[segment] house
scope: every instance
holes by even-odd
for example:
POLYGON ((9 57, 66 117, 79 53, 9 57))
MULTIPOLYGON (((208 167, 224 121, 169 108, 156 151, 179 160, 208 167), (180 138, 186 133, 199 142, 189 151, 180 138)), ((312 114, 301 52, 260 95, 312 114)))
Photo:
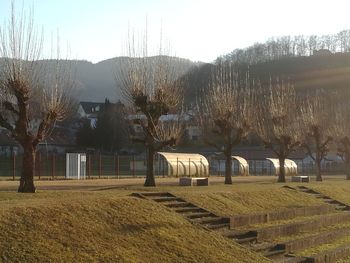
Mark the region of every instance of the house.
POLYGON ((332 52, 330 50, 326 49, 320 49, 318 50, 314 50, 313 52, 313 56, 327 56, 332 54, 332 52))
POLYGON ((105 104, 106 103, 92 102, 80 102, 79 105, 77 113, 80 118, 86 118, 91 121, 90 122, 91 127, 94 127, 96 123, 98 114, 103 108, 105 104))
MULTIPOLYGON (((200 127, 195 125, 190 114, 184 114, 180 115, 175 114, 171 114, 163 115, 159 118, 159 121, 164 123, 169 122, 176 122, 180 121, 181 123, 185 124, 185 137, 191 141, 198 141, 201 135, 201 131, 200 127)), ((142 127, 138 121, 136 120, 146 121, 146 116, 143 114, 131 114, 126 118, 131 122, 132 122, 131 126, 132 130, 134 136, 138 137, 142 137, 143 135, 143 131, 142 127)))
POLYGON ((195 125, 190 125, 186 127, 186 129, 185 133, 187 137, 190 141, 198 141, 201 135, 202 135, 202 131, 200 127, 195 125))

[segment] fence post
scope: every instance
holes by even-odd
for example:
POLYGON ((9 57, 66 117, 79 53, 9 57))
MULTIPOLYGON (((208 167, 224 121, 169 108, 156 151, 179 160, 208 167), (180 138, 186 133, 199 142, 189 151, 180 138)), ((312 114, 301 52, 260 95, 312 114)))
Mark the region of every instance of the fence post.
MULTIPOLYGON (((135 170, 135 160, 136 162, 134 154, 132 158, 133 162, 132 169, 132 173, 133 177, 136 177, 135 170)), ((153 167, 152 168, 153 170, 153 167)))
POLYGON ((190 157, 189 159, 189 170, 188 168, 189 173, 189 177, 191 177, 191 166, 190 157))
POLYGON ((115 155, 115 172, 118 179, 119 179, 119 155, 115 155))
POLYGON ((51 171, 52 179, 56 178, 55 177, 55 156, 53 152, 52 154, 52 158, 51 171))
POLYGON ((13 175, 13 181, 15 180, 16 170, 16 157, 14 151, 12 151, 12 171, 13 169, 12 173, 13 171, 12 177, 13 175))
POLYGON ((221 174, 220 169, 220 159, 218 159, 218 176, 222 175, 221 174))
POLYGON ((91 154, 88 154, 88 178, 91 179, 91 158, 92 158, 91 154))
POLYGON ((160 173, 161 169, 160 154, 157 154, 157 164, 158 162, 157 176, 160 176, 161 172, 160 173))
POLYGON ((256 160, 254 160, 254 175, 256 176, 257 175, 256 166, 256 160))
POLYGON ((306 175, 304 173, 304 161, 302 159, 302 175, 306 175))
POLYGON ((264 166, 265 162, 263 159, 262 164, 261 175, 265 175, 264 174, 265 164, 264 166))
POLYGON ((41 152, 38 152, 38 161, 36 161, 37 167, 38 177, 40 181, 41 178, 41 152))
POLYGON ((102 156, 100 152, 99 154, 99 180, 101 178, 102 172, 102 156))

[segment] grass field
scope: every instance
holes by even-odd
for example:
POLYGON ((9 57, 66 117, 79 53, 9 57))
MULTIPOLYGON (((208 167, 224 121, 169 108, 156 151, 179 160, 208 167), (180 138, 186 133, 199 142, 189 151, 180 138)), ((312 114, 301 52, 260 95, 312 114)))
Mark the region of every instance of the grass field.
MULTIPOLYGON (((227 186, 222 184, 222 178, 212 179, 213 185, 206 187, 179 187, 176 180, 158 179, 159 187, 153 188, 143 188, 141 179, 119 180, 60 181, 47 181, 37 182, 38 194, 16 194, 17 182, 0 181, 0 262, 270 262, 263 257, 246 249, 214 232, 207 231, 190 223, 181 216, 154 202, 129 196, 132 192, 145 191, 168 191, 220 215, 225 216, 246 213, 253 213, 284 208, 317 205, 321 204, 319 200, 307 194, 283 188, 281 184, 274 183, 271 178, 251 177, 251 179, 241 178, 234 178, 234 184, 227 186)), ((342 177, 332 178, 321 183, 314 182, 307 185, 350 204, 350 181, 345 181, 342 177)))
POLYGON ((209 232, 192 225, 181 216, 173 213, 159 205, 149 201, 126 196, 126 192, 115 191, 93 192, 80 192, 66 191, 65 193, 59 192, 46 192, 23 196, 12 193, 1 193, 0 230, 0 259, 4 262, 166 262, 269 262, 263 258, 243 248, 215 233, 209 232))

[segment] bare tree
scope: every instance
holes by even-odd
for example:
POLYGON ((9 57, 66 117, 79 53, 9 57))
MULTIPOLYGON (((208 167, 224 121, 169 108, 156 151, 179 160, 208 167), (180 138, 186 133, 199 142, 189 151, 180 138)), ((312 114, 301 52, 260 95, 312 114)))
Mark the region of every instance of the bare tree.
POLYGON ((336 127, 335 132, 339 146, 338 149, 338 155, 341 157, 345 164, 346 170, 347 180, 350 180, 350 120, 349 111, 350 107, 349 103, 347 99, 344 100, 340 98, 338 98, 335 117, 336 121, 336 127))
POLYGON ((14 9, 14 5, 12 5, 12 13, 10 21, 0 28, 0 57, 2 57, 2 64, 0 68, 0 125, 8 130, 13 138, 22 146, 24 152, 22 170, 18 192, 35 192, 34 177, 36 148, 39 142, 45 139, 50 133, 56 121, 63 120, 67 112, 69 101, 63 89, 67 79, 62 75, 60 62, 56 61, 54 73, 50 72, 44 68, 39 61, 41 55, 43 39, 34 29, 32 16, 26 20, 24 15, 16 15, 14 9), (31 122, 36 119, 40 123, 37 129, 31 128, 31 122))
POLYGON ((232 184, 232 153, 233 147, 240 143, 247 135, 250 130, 253 118, 252 117, 253 112, 252 103, 252 92, 251 92, 248 78, 244 79, 241 84, 238 74, 234 72, 234 67, 230 64, 219 64, 214 68, 211 80, 208 86, 202 93, 204 97, 199 101, 200 122, 203 132, 203 140, 209 145, 213 146, 219 151, 223 151, 225 158, 225 184, 232 184))
POLYGON ((299 109, 297 103, 295 90, 293 85, 289 82, 287 82, 278 79, 275 81, 270 80, 268 88, 264 89, 262 87, 258 88, 257 105, 259 105, 259 109, 256 113, 257 118, 256 123, 256 130, 266 148, 271 149, 277 156, 279 160, 279 167, 278 182, 285 182, 285 159, 300 145, 301 135, 299 115, 299 109))
POLYGON ((133 40, 129 45, 129 51, 128 66, 116 74, 117 79, 121 84, 122 93, 125 99, 130 105, 136 115, 134 121, 141 125, 143 132, 142 136, 131 138, 135 142, 140 142, 145 145, 147 157, 147 168, 145 186, 155 186, 154 169, 153 163, 156 152, 168 146, 172 146, 176 145, 181 137, 184 130, 181 121, 180 113, 183 99, 183 93, 181 81, 177 81, 183 73, 179 67, 181 63, 177 57, 163 56, 161 48, 157 56, 152 57, 148 57, 147 37, 138 47, 133 40), (167 121, 160 121, 161 116, 170 113, 178 113, 174 120, 167 121))
POLYGON ((333 138, 336 128, 335 121, 335 113, 331 98, 325 92, 317 91, 307 95, 306 99, 301 108, 302 112, 303 133, 304 135, 302 146, 306 149, 310 157, 314 160, 316 167, 316 181, 322 181, 321 163, 325 158, 330 149, 330 144, 333 140, 333 138))

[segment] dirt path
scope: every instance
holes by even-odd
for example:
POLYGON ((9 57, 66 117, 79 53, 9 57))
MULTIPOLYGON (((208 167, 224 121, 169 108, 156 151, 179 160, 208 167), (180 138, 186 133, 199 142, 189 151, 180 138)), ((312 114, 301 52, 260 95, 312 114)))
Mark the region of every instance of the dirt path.
MULTIPOLYGON (((111 188, 120 188, 134 186, 138 187, 138 186, 142 187, 144 182, 144 178, 138 178, 109 179, 98 179, 76 180, 36 180, 35 184, 36 184, 38 190, 99 190, 111 188)), ((233 184, 246 183, 272 183, 276 182, 276 176, 250 176, 246 177, 234 176, 233 179, 233 184)), ((2 180, 0 183, 0 191, 16 191, 18 184, 18 180, 14 181, 8 180, 2 180)), ((167 186, 178 185, 179 182, 179 178, 156 178, 156 182, 157 186, 167 186)), ((211 176, 209 180, 211 184, 219 184, 224 183, 224 177, 215 176, 211 176)), ((344 180, 346 176, 324 176, 325 181, 330 180, 344 180)), ((286 181, 291 181, 288 177, 286 181)), ((314 181, 314 178, 311 179, 314 181)))

